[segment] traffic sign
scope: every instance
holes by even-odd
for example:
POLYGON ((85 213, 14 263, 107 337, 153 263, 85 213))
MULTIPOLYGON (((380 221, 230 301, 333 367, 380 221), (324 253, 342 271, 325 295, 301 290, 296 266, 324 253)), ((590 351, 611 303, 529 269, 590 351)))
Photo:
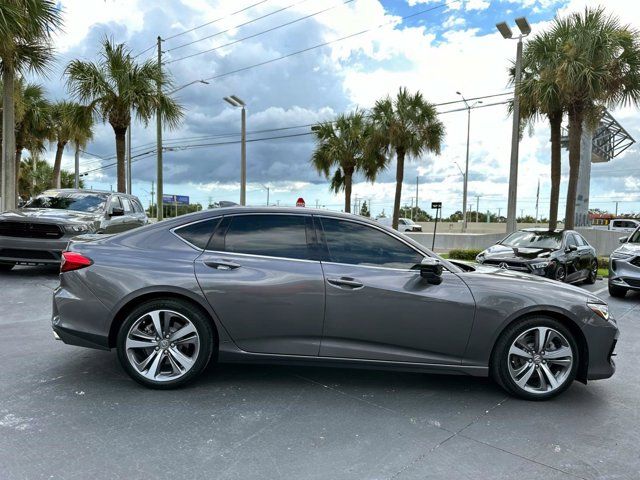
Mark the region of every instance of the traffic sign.
POLYGON ((305 203, 304 199, 301 197, 299 197, 296 202, 296 206, 299 207, 305 207, 306 204, 305 203))
POLYGON ((442 208, 442 202, 432 202, 431 204, 431 208, 434 209, 438 209, 442 208))

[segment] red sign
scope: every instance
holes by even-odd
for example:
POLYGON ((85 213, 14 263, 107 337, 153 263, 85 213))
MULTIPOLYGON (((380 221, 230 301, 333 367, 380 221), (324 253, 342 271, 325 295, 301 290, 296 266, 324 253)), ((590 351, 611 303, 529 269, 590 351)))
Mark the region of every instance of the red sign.
POLYGON ((306 204, 305 203, 304 199, 301 197, 297 199, 296 204, 297 207, 305 207, 306 204))

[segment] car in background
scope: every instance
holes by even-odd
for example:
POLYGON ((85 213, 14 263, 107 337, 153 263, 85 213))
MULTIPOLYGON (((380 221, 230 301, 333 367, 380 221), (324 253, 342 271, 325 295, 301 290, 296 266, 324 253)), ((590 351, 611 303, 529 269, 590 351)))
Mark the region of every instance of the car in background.
POLYGON ((625 296, 628 290, 640 290, 640 228, 637 228, 631 235, 622 237, 618 240, 623 244, 611 253, 609 260, 609 267, 608 288, 611 296, 620 298, 625 296))
POLYGON ((27 202, 20 208, 0 213, 0 271, 10 270, 16 264, 53 264, 61 262, 61 253, 66 247, 71 238, 82 234, 101 233, 117 233, 148 224, 148 218, 138 198, 132 195, 102 191, 74 189, 58 189, 46 191, 27 202))
POLYGON ((68 344, 107 350, 115 348, 124 370, 137 382, 158 390, 178 387, 196 378, 211 362, 310 365, 392 369, 406 371, 490 376, 511 394, 540 401, 562 393, 576 379, 583 382, 610 377, 615 372, 614 351, 619 332, 605 302, 584 289, 509 270, 455 264, 441 258, 406 236, 360 216, 303 208, 233 207, 207 210, 175 218, 113 236, 71 239, 61 267, 60 284, 53 293, 52 325, 54 336, 68 344))
POLYGON ((496 244, 477 254, 476 261, 481 264, 496 266, 505 269, 528 273, 554 279, 562 282, 573 283, 583 281, 593 284, 597 278, 598 263, 595 249, 578 232, 571 230, 557 231, 550 231, 542 229, 523 229, 509 235, 496 244))
MULTIPOLYGON (((417 224, 412 220, 408 218, 398 218, 398 226, 397 230, 401 232, 422 232, 422 226, 417 224)), ((392 227, 392 218, 381 218, 377 220, 380 224, 388 227, 392 227)))
POLYGON ((627 233, 633 233, 640 225, 640 221, 633 219, 626 219, 613 219, 605 226, 594 226, 593 229, 605 229, 611 231, 617 231, 627 233))

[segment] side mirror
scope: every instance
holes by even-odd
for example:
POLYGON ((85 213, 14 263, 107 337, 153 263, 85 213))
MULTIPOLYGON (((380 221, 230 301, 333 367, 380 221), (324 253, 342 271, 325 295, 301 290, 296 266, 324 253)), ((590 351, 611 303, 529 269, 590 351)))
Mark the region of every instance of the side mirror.
POLYGON ((577 250, 579 248, 575 245, 568 245, 566 249, 567 252, 573 252, 577 250))
POLYGON ((124 215, 124 209, 120 207, 113 207, 111 210, 110 214, 109 214, 111 217, 122 216, 124 215))
POLYGON ((622 236, 624 237, 619 237, 619 243, 626 243, 628 239, 628 237, 626 236, 622 236))
POLYGON ((442 276, 443 268, 439 260, 429 257, 425 257, 421 263, 415 265, 413 268, 420 271, 420 276, 430 284, 437 285, 442 284, 442 276))

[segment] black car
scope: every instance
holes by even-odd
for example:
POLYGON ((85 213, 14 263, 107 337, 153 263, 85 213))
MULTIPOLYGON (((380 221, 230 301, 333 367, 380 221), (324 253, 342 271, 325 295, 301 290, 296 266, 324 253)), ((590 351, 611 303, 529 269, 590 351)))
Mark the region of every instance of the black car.
POLYGON ((564 282, 571 283, 582 281, 593 284, 596 280, 598 267, 596 251, 578 232, 570 230, 558 231, 550 231, 538 229, 524 229, 511 234, 496 244, 483 251, 476 257, 476 261, 481 264, 543 276, 564 282))

